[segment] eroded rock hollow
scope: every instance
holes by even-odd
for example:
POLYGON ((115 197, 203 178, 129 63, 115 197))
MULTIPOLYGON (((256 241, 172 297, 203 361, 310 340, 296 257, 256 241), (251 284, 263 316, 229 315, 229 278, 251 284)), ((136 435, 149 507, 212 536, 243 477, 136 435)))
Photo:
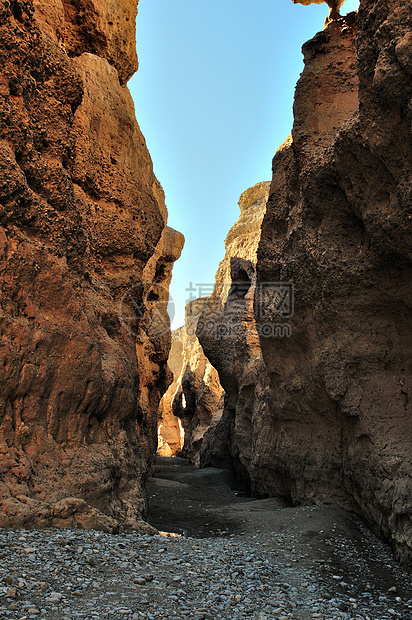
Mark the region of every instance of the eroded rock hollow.
POLYGON ((293 134, 274 156, 272 182, 257 253, 256 274, 237 257, 233 261, 231 280, 234 287, 241 267, 255 286, 254 303, 247 292, 243 301, 229 295, 222 307, 221 321, 237 321, 240 331, 236 343, 222 332, 219 339, 199 333, 204 350, 218 372, 227 396, 221 433, 208 432, 203 443, 205 464, 220 462, 222 453, 230 456, 257 495, 283 495, 295 503, 335 503, 358 512, 372 528, 392 544, 398 558, 407 565, 412 563, 412 471, 411 352, 412 348, 411 229, 412 16, 410 2, 403 0, 380 2, 361 0, 359 12, 332 22, 303 47, 306 66, 295 91, 293 134), (289 298, 294 291, 294 307, 282 305, 281 289, 289 298), (269 326, 280 326, 274 333, 269 326), (252 360, 248 370, 245 360, 252 360))
POLYGON ((169 358, 169 366, 174 374, 174 380, 163 397, 160 406, 159 435, 165 443, 160 448, 159 453, 166 456, 181 453, 192 463, 199 466, 201 448, 205 432, 220 419, 223 409, 223 392, 217 372, 205 355, 196 334, 199 319, 209 299, 205 297, 191 300, 185 307, 185 325, 172 332, 172 346, 169 358))
POLYGON ((165 302, 173 261, 177 259, 184 243, 181 234, 165 227, 167 215, 162 190, 153 173, 151 160, 136 120, 133 103, 126 82, 138 67, 135 46, 136 0, 106 3, 99 0, 1 0, 0 5, 1 116, 0 263, 1 272, 0 335, 0 526, 78 525, 115 531, 120 523, 140 528, 144 511, 143 484, 156 449, 157 404, 169 381, 166 365, 170 342, 165 302))

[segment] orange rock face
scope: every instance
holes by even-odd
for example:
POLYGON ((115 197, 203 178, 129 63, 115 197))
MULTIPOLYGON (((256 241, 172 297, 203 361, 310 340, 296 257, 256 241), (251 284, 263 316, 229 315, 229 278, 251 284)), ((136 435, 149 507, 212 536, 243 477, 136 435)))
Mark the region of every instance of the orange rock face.
POLYGON ((330 16, 333 20, 339 17, 339 10, 343 4, 344 4, 345 0, 292 0, 295 4, 297 3, 305 5, 309 5, 313 3, 320 4, 324 2, 327 3, 330 8, 330 16))
MULTIPOLYGON (((143 484, 154 450, 157 403, 167 383, 165 367, 170 336, 163 334, 162 346, 145 354, 139 340, 149 328, 151 282, 147 270, 163 283, 169 278, 171 263, 180 254, 182 239, 177 232, 164 233, 166 214, 162 192, 152 170, 151 160, 135 118, 133 103, 125 82, 138 66, 135 49, 136 1, 117 2, 54 0, 0 1, 1 65, 0 102, 1 141, 0 146, 0 264, 1 268, 0 339, 0 526, 28 526, 86 524, 114 531, 121 522, 138 528, 144 511, 143 484), (128 289, 139 290, 133 326, 122 318, 121 307, 128 289)), ((156 348, 155 338, 149 335, 150 347, 156 348)))
POLYGON ((135 34, 135 26, 138 1, 132 0, 111 1, 99 0, 83 0, 79 2, 75 0, 33 0, 36 21, 42 32, 65 50, 69 57, 78 57, 86 52, 105 59, 117 70, 119 80, 122 85, 134 74, 138 67, 135 34))
POLYGON ((185 327, 183 326, 171 332, 171 346, 168 361, 168 366, 173 375, 173 379, 167 390, 160 401, 159 409, 158 430, 158 455, 167 457, 181 455, 184 442, 184 432, 180 418, 174 415, 172 407, 173 399, 177 391, 183 367, 184 357, 185 327))
POLYGON ((201 448, 204 436, 210 425, 215 422, 221 416, 223 408, 223 390, 220 384, 218 374, 205 355, 196 335, 196 328, 200 317, 208 301, 208 298, 199 298, 193 300, 186 305, 185 314, 185 325, 172 333, 172 346, 169 360, 169 364, 174 376, 173 382, 163 397, 159 411, 159 418, 160 454, 167 456, 181 452, 192 463, 199 465, 201 448), (181 442, 182 437, 181 428, 184 432, 184 443, 181 442))

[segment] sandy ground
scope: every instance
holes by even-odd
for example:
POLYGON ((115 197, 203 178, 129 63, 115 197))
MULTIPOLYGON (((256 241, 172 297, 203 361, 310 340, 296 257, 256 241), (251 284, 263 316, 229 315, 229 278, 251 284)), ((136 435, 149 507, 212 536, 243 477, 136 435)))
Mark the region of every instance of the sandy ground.
POLYGON ((212 468, 197 470, 183 459, 158 457, 155 472, 148 485, 148 521, 159 530, 202 538, 222 536, 258 537, 263 534, 274 533, 274 544, 282 546, 282 531, 289 543, 292 537, 296 565, 315 567, 326 579, 329 574, 332 581, 342 575, 342 581, 357 582, 360 594, 372 588, 399 596, 405 601, 412 599, 412 576, 402 570, 393 558, 388 546, 372 534, 359 518, 345 510, 331 506, 290 507, 283 500, 274 498, 259 500, 237 496, 234 490, 235 481, 229 471, 212 468))

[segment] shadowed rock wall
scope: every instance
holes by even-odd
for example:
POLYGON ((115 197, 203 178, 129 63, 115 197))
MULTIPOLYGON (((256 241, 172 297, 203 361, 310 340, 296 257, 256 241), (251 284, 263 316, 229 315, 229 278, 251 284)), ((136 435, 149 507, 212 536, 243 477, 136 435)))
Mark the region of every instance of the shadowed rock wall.
POLYGON ((253 451, 251 426, 254 390, 262 363, 259 339, 255 323, 253 305, 256 283, 256 254, 270 186, 270 182, 261 182, 245 191, 239 198, 240 217, 227 234, 225 242, 226 253, 218 268, 214 289, 198 322, 197 333, 200 342, 211 363, 218 369, 221 382, 226 394, 223 415, 217 417, 205 435, 200 454, 201 466, 213 465, 226 467, 234 465, 240 478, 248 485, 248 470, 253 451))
POLYGON ((295 314, 292 320, 293 334, 289 340, 260 338, 267 374, 264 384, 252 478, 257 491, 273 493, 279 488, 297 502, 335 501, 359 512, 375 530, 392 543, 399 558, 407 563, 412 561, 412 458, 411 453, 412 421, 409 395, 411 379, 411 168, 412 164, 410 103, 412 94, 411 73, 403 53, 407 47, 411 53, 411 12, 409 3, 397 1, 386 3, 361 2, 357 25, 351 26, 352 16, 333 25, 304 47, 306 67, 295 93, 293 141, 288 156, 274 160, 274 176, 258 254, 258 283, 275 279, 295 282, 295 314), (355 101, 355 75, 359 80, 359 108, 355 101), (350 46, 351 31, 356 29, 356 50, 350 46))
MULTIPOLYGON (((248 400, 237 397, 226 406, 224 415, 232 422, 225 428, 229 452, 245 469, 253 492, 259 495, 284 495, 296 503, 334 502, 357 512, 394 547, 397 557, 406 564, 412 562, 411 355, 412 340, 411 225, 412 17, 410 3, 403 0, 376 2, 361 0, 359 14, 335 21, 304 46, 305 68, 296 88, 293 135, 276 154, 273 165, 273 178, 259 245, 254 309, 262 359, 254 379, 250 381, 248 400), (274 282, 294 283, 295 316, 285 319, 278 304, 265 304, 265 287, 274 282), (265 324, 289 324, 291 337, 264 334, 265 324), (250 427, 240 440, 235 431, 237 425, 244 427, 247 419, 250 427)), ((206 353, 219 372, 224 389, 236 396, 237 369, 245 356, 223 338, 219 342, 200 338, 206 353)), ((213 439, 208 455, 213 455, 213 439)))
POLYGON ((135 45, 136 0, 108 3, 98 0, 0 0, 0 172, 0 258, 1 280, 0 315, 0 526, 83 525, 115 530, 119 523, 139 527, 144 509, 143 486, 155 448, 157 404, 167 381, 165 366, 171 336, 163 333, 161 346, 149 332, 153 280, 165 283, 182 246, 182 236, 171 230, 163 234, 167 215, 162 191, 153 173, 151 160, 135 117, 134 106, 125 82, 137 68, 135 45), (134 314, 122 312, 130 300, 125 293, 132 288, 134 314), (143 352, 142 338, 149 350, 143 352))

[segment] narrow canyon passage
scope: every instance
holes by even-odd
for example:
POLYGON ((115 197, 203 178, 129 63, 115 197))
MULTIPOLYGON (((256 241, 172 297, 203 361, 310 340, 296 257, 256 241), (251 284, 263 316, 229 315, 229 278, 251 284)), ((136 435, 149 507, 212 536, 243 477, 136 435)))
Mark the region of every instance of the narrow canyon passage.
POLYGON ((359 11, 340 16, 335 12, 342 0, 325 0, 333 10, 331 18, 309 27, 291 113, 283 118, 281 100, 289 71, 287 43, 307 19, 292 16, 293 4, 323 4, 323 0, 268 1, 262 15, 270 30, 253 29, 259 4, 247 3, 253 20, 237 3, 201 4, 185 0, 186 7, 140 0, 0 0, 0 178, 0 620, 392 620, 412 620, 412 581, 412 539, 412 265, 411 242, 412 168, 412 0, 359 0, 359 11), (177 120, 168 83, 172 82, 181 112, 194 92, 201 95, 193 130, 185 113, 174 141, 155 119, 161 158, 145 139, 143 108, 167 104, 167 125, 177 120), (133 100, 130 79, 141 63, 161 89, 150 106, 146 88, 138 87, 144 101, 133 100), (224 50, 215 57, 223 73, 197 63, 193 48, 204 33, 208 62, 217 50, 218 30, 223 34, 224 50), (195 37, 179 61, 161 31, 160 19, 177 42, 188 31, 195 37), (153 31, 137 19, 138 6, 163 5, 153 31), (172 298, 185 304, 184 324, 170 332, 172 298), (201 89, 189 78, 179 84, 175 71, 180 63, 194 67, 201 89), (260 500, 237 493, 231 470, 232 466, 260 500), (239 53, 230 42, 236 20, 247 26, 239 53), (136 53, 136 26, 140 37, 154 39, 152 54, 136 53), (171 285, 173 265, 182 256, 191 269, 171 285), (160 53, 156 39, 166 51, 166 80, 155 70, 160 53), (240 71, 239 87, 225 61, 227 50, 240 71), (263 42, 262 61, 245 62, 259 41, 263 42), (187 201, 183 218, 177 217, 179 185, 187 201), (163 157, 173 185, 156 176, 163 157), (200 177, 178 162, 180 147, 200 177), (264 86, 247 86, 247 75, 264 77, 264 86), (224 139, 226 128, 233 128, 236 142, 224 139), (166 17, 166 4, 177 18, 176 26, 166 17), (223 103, 229 93, 235 97, 224 114, 223 103), (238 220, 231 209, 240 192, 238 220), (243 128, 250 128, 250 145, 241 137, 243 128), (211 132, 202 121, 202 111, 214 126, 211 132), (276 124, 282 143, 270 137, 276 124), (181 29, 185 12, 193 24, 181 29), (260 149, 264 166, 254 169, 260 149), (155 459, 158 438, 163 458, 155 459), (202 274, 209 257, 216 263, 202 274), (244 101, 246 113, 235 119, 244 101))
MULTIPOLYGON (((177 457, 167 458, 158 456, 153 477, 149 479, 148 490, 148 521, 159 530, 176 533, 182 535, 200 537, 226 536, 233 533, 248 531, 249 521, 244 517, 250 515, 249 506, 264 505, 247 498, 241 497, 241 493, 236 490, 236 480, 231 471, 212 467, 203 469, 197 469, 182 458, 177 457)), ((270 503, 275 507, 284 507, 284 501, 273 499, 270 503)))
MULTIPOLYGON (((218 553, 222 571, 221 585, 235 584, 249 578, 249 586, 227 587, 223 597, 211 595, 214 590, 208 580, 213 570, 213 563, 208 567, 199 592, 206 592, 210 603, 222 603, 230 599, 233 612, 223 613, 225 606, 216 608, 214 613, 203 618, 234 618, 243 617, 236 604, 236 592, 240 602, 249 599, 253 601, 249 612, 254 612, 253 604, 262 606, 255 618, 307 618, 374 620, 397 617, 407 620, 412 619, 412 584, 410 575, 401 571, 392 558, 389 548, 372 534, 359 519, 347 511, 331 506, 312 506, 294 507, 277 498, 259 500, 243 497, 235 489, 235 480, 230 471, 216 468, 197 469, 181 458, 158 457, 154 474, 148 485, 148 520, 160 530, 180 534, 180 541, 197 539, 192 548, 201 555, 206 549, 214 549, 218 553), (265 597, 255 597, 260 588, 265 597)), ((184 556, 175 559, 180 566, 185 566, 184 556)), ((189 569, 186 579, 191 579, 189 569)))

